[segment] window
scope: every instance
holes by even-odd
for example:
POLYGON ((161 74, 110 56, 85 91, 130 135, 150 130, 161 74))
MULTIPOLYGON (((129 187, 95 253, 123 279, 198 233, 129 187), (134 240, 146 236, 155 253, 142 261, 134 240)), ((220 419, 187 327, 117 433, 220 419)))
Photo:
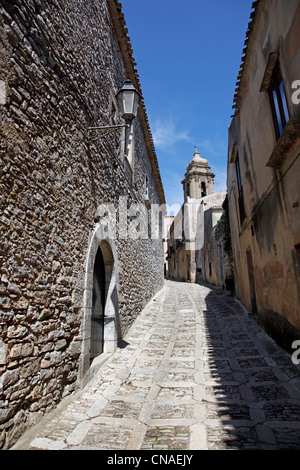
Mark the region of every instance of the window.
POLYGON ((187 185, 187 189, 186 193, 187 197, 190 197, 190 184, 188 181, 187 185))
POLYGON ((205 182, 201 182, 201 197, 205 197, 206 195, 206 186, 205 182))
POLYGON ((246 216, 244 205, 243 189, 241 175, 240 163, 238 154, 237 153, 236 162, 236 174, 237 178, 238 198, 239 211, 240 219, 241 224, 246 216))
POLYGON ((278 62, 273 72, 272 77, 268 91, 269 91, 269 94, 274 123, 276 136, 277 140, 279 139, 282 133, 284 128, 289 120, 289 114, 285 92, 282 78, 280 70, 278 62))
POLYGON ((290 155, 294 144, 299 135, 298 121, 294 116, 289 114, 288 102, 280 66, 280 56, 278 51, 270 53, 260 90, 260 92, 268 92, 268 96, 273 119, 275 135, 277 142, 273 151, 266 164, 268 167, 279 168, 284 160, 290 155))

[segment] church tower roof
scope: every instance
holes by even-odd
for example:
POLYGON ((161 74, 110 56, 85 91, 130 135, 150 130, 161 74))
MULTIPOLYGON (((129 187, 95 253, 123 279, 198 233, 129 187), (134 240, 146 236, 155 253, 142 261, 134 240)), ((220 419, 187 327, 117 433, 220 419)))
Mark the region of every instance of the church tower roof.
POLYGON ((196 146, 193 157, 189 164, 187 165, 184 180, 182 181, 184 193, 184 199, 186 203, 187 198, 198 199, 214 193, 214 175, 211 170, 208 164, 208 160, 201 157, 196 146))
POLYGON ((193 158, 189 164, 186 168, 188 170, 193 166, 198 165, 203 166, 207 166, 209 161, 201 157, 199 152, 197 148, 198 147, 195 147, 195 151, 193 157, 193 158))

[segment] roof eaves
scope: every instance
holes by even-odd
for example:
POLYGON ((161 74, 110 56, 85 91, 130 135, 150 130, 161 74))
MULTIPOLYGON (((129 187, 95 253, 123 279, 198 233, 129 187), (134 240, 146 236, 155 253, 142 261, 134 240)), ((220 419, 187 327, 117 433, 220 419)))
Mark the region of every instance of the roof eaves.
POLYGON ((128 32, 124 15, 122 11, 122 4, 117 0, 107 0, 110 15, 114 25, 119 43, 125 66, 128 79, 130 79, 141 95, 141 100, 138 113, 140 119, 151 164, 157 185, 157 189, 159 194, 161 204, 165 204, 165 196, 154 143, 147 114, 141 87, 140 80, 136 66, 137 65, 133 56, 133 51, 128 32))
POLYGON ((247 60, 249 43, 252 35, 258 9, 258 6, 261 0, 256 0, 252 3, 250 17, 250 21, 248 24, 248 28, 246 32, 246 36, 242 53, 241 62, 239 72, 237 78, 235 91, 232 108, 235 109, 235 115, 239 114, 239 107, 241 98, 240 94, 246 60, 247 60))

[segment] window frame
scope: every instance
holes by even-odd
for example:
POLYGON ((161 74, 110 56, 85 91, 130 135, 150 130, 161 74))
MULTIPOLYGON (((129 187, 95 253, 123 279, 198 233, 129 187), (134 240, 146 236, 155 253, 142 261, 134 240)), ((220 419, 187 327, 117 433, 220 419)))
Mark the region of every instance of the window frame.
POLYGON ((240 223, 242 224, 246 216, 244 200, 243 187, 241 175, 241 171, 239 155, 237 151, 235 162, 236 174, 237 180, 238 200, 240 223))
POLYGON ((276 139, 279 140, 290 118, 290 114, 282 75, 279 62, 278 60, 274 68, 271 79, 268 89, 269 100, 270 102, 276 139))
POLYGON ((190 183, 188 180, 186 187, 186 196, 189 197, 190 197, 190 183))

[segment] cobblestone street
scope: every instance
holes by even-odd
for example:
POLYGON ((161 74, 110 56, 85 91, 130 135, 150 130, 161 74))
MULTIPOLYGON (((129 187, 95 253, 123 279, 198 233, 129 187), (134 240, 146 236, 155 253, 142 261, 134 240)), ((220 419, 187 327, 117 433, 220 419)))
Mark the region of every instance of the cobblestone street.
POLYGON ((220 290, 194 284, 166 281, 164 287, 146 307, 125 338, 122 345, 99 369, 84 389, 42 420, 40 424, 26 433, 13 448, 19 450, 31 449, 70 450, 156 450, 283 449, 300 449, 300 366, 293 365, 290 355, 282 351, 259 327, 235 299, 226 295, 220 290))

